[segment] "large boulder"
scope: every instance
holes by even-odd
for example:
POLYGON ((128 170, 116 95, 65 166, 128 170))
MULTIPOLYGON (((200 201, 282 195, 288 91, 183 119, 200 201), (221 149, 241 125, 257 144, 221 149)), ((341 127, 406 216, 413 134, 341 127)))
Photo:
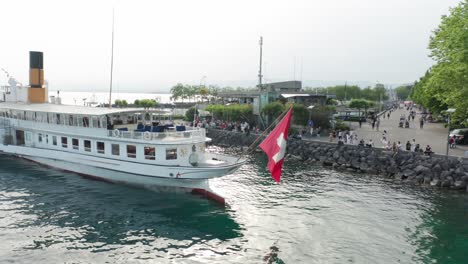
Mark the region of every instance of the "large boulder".
POLYGON ((465 181, 458 180, 454 182, 452 187, 455 189, 465 189, 467 185, 465 181))
POLYGON ((417 174, 420 174, 424 173, 428 171, 430 171, 430 169, 424 166, 420 165, 418 165, 414 170, 417 174))

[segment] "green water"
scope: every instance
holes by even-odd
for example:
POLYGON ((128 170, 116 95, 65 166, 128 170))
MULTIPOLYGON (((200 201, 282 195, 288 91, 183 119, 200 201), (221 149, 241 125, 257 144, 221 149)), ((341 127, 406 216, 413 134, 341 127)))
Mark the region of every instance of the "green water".
POLYGON ((89 180, 73 174, 44 168, 38 165, 5 156, 0 156, 0 263, 266 263, 265 258, 271 255, 273 244, 279 249, 277 256, 272 255, 273 263, 468 263, 468 194, 464 192, 444 191, 406 186, 377 177, 331 171, 320 167, 306 166, 299 162, 287 161, 282 184, 276 185, 265 170, 265 161, 262 156, 254 157, 237 174, 212 181, 214 188, 228 198, 229 208, 222 208, 213 203, 189 194, 163 193, 89 180))

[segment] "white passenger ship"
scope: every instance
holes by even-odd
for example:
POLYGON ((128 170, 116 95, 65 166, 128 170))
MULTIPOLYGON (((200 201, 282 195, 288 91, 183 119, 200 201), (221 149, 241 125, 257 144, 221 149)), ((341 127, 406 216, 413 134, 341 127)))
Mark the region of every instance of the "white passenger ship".
POLYGON ((22 86, 14 79, 10 77, 8 86, 4 86, 0 104, 0 153, 11 154, 49 166, 108 181, 148 187, 159 186, 181 187, 187 190, 203 190, 209 195, 214 195, 209 188, 208 179, 222 176, 232 173, 246 161, 236 157, 206 152, 205 145, 207 141, 205 128, 164 125, 155 121, 151 112, 139 109, 102 108, 81 106, 61 105, 59 98, 51 98, 51 102, 47 102, 47 88, 43 83, 42 52, 30 52, 30 86, 22 86))

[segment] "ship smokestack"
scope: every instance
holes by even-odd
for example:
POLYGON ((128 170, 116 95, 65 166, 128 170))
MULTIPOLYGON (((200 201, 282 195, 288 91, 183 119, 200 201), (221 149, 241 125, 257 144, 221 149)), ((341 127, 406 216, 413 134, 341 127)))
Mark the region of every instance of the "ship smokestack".
POLYGON ((46 90, 44 87, 44 80, 43 57, 43 52, 35 51, 29 51, 30 56, 29 83, 30 85, 28 99, 29 103, 46 103, 46 90))

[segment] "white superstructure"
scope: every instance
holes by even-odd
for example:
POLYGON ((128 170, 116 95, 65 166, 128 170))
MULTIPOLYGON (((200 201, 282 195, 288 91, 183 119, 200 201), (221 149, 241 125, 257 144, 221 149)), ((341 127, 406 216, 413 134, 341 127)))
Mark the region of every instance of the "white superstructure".
POLYGON ((110 181, 145 186, 171 186, 192 189, 208 189, 208 179, 225 175, 231 173, 243 164, 244 160, 234 157, 206 152, 205 145, 207 139, 204 128, 177 126, 159 123, 152 111, 139 109, 102 108, 54 104, 45 102, 35 103, 29 102, 30 95, 22 95, 23 100, 17 100, 19 91, 37 89, 10 84, 7 88, 5 85, 0 100, 5 97, 6 101, 0 102, 0 152, 16 155, 46 165, 110 181))

